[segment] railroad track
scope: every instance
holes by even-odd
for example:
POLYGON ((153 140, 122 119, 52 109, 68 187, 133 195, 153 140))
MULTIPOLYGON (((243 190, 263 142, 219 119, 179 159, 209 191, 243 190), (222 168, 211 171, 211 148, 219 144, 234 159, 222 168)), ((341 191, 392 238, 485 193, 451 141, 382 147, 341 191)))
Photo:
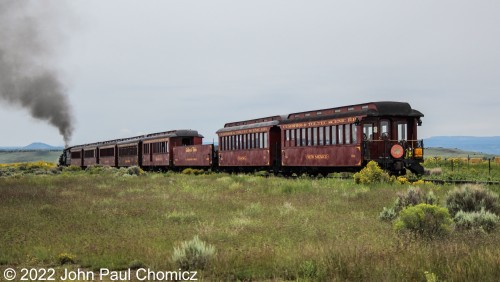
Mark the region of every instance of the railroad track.
MULTIPOLYGON (((500 181, 490 181, 470 180, 450 180, 430 179, 422 179, 422 180, 427 182, 431 182, 435 184, 442 184, 440 185, 447 184, 473 184, 492 185, 500 185, 500 181)), ((414 182, 418 180, 419 179, 411 179, 408 181, 414 182)))

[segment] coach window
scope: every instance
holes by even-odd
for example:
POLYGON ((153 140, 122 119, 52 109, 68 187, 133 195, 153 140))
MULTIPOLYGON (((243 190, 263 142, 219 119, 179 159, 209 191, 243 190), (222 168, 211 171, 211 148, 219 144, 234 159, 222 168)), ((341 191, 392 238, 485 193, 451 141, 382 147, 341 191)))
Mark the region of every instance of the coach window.
POLYGON ((303 137, 304 139, 305 132, 303 133, 302 131, 306 129, 295 129, 297 130, 296 132, 297 136, 296 134, 297 141, 296 142, 298 147, 301 147, 303 142, 303 137))
POLYGON ((285 144, 283 144, 287 147, 291 146, 290 145, 290 130, 285 130, 285 144))
POLYGON ((312 130, 311 128, 307 128, 307 146, 312 146, 312 133, 311 135, 312 130))
POLYGON ((326 128, 322 127, 319 127, 319 144, 317 145, 323 146, 324 144, 324 129, 326 128))
POLYGON ((351 135, 350 130, 350 126, 351 125, 347 124, 345 126, 344 124, 345 132, 345 144, 349 144, 351 143, 350 136, 351 135))
POLYGON ((381 138, 390 138, 389 123, 389 121, 385 120, 384 120, 380 122, 380 134, 381 138))
POLYGON ((344 126, 342 125, 338 125, 338 144, 343 144, 343 140, 344 134, 343 130, 344 126))
POLYGON ((313 128, 313 145, 316 146, 318 145, 318 128, 314 127, 316 128, 313 128))
POLYGON ((326 126, 328 127, 325 127, 325 145, 329 145, 331 144, 330 139, 331 134, 330 133, 330 126, 326 126))
POLYGON ((332 145, 336 145, 337 143, 337 126, 331 126, 331 132, 332 136, 331 139, 331 143, 332 145))
POLYGON ((264 148, 268 148, 268 133, 266 132, 263 133, 264 144, 264 148))
POLYGON ((363 127, 363 136, 366 140, 371 141, 373 140, 373 124, 364 124, 363 127))
POLYGON ((351 125, 352 129, 351 128, 352 136, 352 143, 355 144, 357 143, 357 126, 354 124, 351 125))
POLYGON ((399 123, 398 125, 397 123, 398 137, 398 141, 405 140, 407 140, 407 124, 405 123, 399 123))

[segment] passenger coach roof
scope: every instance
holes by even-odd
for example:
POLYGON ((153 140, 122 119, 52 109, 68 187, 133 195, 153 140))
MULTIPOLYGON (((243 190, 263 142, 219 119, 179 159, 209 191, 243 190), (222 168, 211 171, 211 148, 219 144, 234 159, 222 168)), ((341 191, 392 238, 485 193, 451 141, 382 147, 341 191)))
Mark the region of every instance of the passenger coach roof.
POLYGON ((225 127, 221 129, 219 129, 216 133, 228 132, 233 131, 248 129, 258 128, 263 127, 269 127, 280 124, 280 120, 272 120, 274 121, 269 121, 265 122, 255 123, 243 125, 230 127, 225 127))
POLYGON ((175 130, 155 133, 138 136, 104 141, 68 147, 66 150, 78 149, 91 147, 112 145, 117 144, 124 144, 136 142, 143 140, 157 139, 160 138, 183 137, 199 137, 203 138, 204 137, 195 130, 182 129, 180 130, 175 130))
POLYGON ((423 117, 424 115, 420 112, 411 108, 410 104, 403 102, 372 102, 370 103, 353 105, 319 110, 294 113, 290 114, 287 120, 282 122, 284 124, 302 121, 322 120, 328 118, 340 118, 356 116, 361 116, 374 117, 381 116, 394 117, 398 116, 403 117, 423 117))
POLYGON ((376 111, 379 116, 403 116, 418 117, 422 117, 424 116, 420 111, 412 109, 410 105, 408 103, 402 102, 374 102, 373 104, 375 105, 377 109, 376 111))

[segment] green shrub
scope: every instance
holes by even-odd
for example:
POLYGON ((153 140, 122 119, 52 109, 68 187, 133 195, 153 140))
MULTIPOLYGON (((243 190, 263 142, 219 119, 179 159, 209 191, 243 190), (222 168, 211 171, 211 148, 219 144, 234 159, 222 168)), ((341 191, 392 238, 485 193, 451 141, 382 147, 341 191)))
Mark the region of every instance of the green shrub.
POLYGON ((451 229, 452 221, 447 209, 433 205, 425 204, 417 204, 419 205, 408 207, 401 211, 399 218, 395 221, 394 226, 395 229, 400 232, 405 231, 425 237, 430 238, 447 234, 451 229))
POLYGON ((71 165, 63 168, 63 172, 74 172, 83 170, 81 168, 81 167, 73 165, 71 165))
POLYGON ((85 170, 86 173, 93 174, 100 174, 104 172, 108 169, 107 167, 100 165, 91 165, 93 166, 88 166, 85 170))
POLYGON ((204 174, 204 170, 200 169, 187 168, 182 171, 182 174, 191 175, 197 175, 204 174))
POLYGON ((318 273, 318 268, 315 262, 310 260, 306 260, 300 265, 299 270, 299 275, 304 278, 313 278, 317 277, 318 273))
POLYGON ((414 206, 419 204, 424 203, 431 205, 437 205, 437 198, 431 190, 427 194, 419 188, 409 188, 406 193, 398 193, 394 205, 394 209, 397 214, 405 208, 410 206, 414 206))
POLYGON ((146 266, 142 261, 138 260, 133 260, 128 266, 129 269, 136 270, 141 268, 145 268, 146 266))
POLYGON ((130 175, 134 175, 139 176, 144 174, 145 173, 140 167, 136 166, 132 166, 128 168, 127 169, 127 173, 130 175))
POLYGON ((478 212, 484 209, 497 215, 500 215, 500 207, 498 194, 495 193, 481 186, 477 185, 466 185, 461 188, 456 188, 448 193, 446 200, 446 205, 451 215, 454 216, 460 211, 469 212, 478 212))
POLYGON ((60 253, 57 258, 58 262, 60 265, 69 264, 74 264, 76 261, 76 259, 74 255, 66 253, 60 253))
POLYGON ((379 215, 379 219, 386 221, 391 221, 395 219, 403 209, 423 203, 431 205, 437 205, 438 199, 431 190, 427 194, 419 188, 409 188, 406 193, 398 193, 395 201, 393 207, 389 208, 384 207, 382 212, 379 215))
POLYGON ((254 173, 255 176, 268 177, 270 175, 269 172, 265 171, 258 171, 254 173))
POLYGON ((424 274, 426 281, 427 282, 437 282, 438 280, 438 278, 436 274, 432 272, 426 271, 425 270, 424 274))
POLYGON ((203 241, 198 238, 196 235, 191 241, 186 241, 182 243, 180 247, 175 247, 172 257, 173 262, 177 264, 180 269, 187 270, 203 270, 208 264, 215 254, 215 247, 211 245, 208 245, 203 241))
POLYGON ((395 208, 388 208, 384 207, 382 212, 379 215, 379 219, 385 221, 390 221, 394 220, 397 216, 397 214, 394 209, 395 208))
POLYGON ((370 161, 365 168, 364 167, 361 171, 354 174, 354 179, 357 184, 371 184, 383 182, 389 182, 391 178, 390 177, 388 173, 381 169, 375 161, 370 161))
POLYGON ((486 232, 490 232, 496 229, 497 225, 499 224, 500 220, 499 216, 484 210, 477 212, 467 212, 461 211, 457 212, 454 218, 456 228, 460 230, 481 230, 486 232))

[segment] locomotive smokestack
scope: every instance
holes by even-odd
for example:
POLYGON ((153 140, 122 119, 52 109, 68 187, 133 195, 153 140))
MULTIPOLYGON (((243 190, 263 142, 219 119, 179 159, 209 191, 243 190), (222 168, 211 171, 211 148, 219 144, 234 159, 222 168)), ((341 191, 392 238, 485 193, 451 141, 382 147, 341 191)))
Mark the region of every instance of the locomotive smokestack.
POLYGON ((57 11, 62 3, 53 3, 49 1, 3 0, 0 3, 0 99, 10 105, 26 108, 34 118, 46 121, 57 128, 63 137, 66 144, 70 141, 73 129, 73 120, 65 87, 53 65, 53 56, 56 44, 59 45, 60 35, 57 31, 58 24, 53 22, 57 17, 57 11))

